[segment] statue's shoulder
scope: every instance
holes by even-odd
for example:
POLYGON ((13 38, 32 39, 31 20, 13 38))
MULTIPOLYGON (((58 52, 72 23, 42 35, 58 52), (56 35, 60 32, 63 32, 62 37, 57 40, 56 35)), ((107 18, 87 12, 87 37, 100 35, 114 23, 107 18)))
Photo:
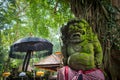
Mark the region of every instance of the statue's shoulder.
POLYGON ((97 34, 92 34, 91 38, 89 39, 88 40, 89 43, 99 42, 99 40, 97 34))

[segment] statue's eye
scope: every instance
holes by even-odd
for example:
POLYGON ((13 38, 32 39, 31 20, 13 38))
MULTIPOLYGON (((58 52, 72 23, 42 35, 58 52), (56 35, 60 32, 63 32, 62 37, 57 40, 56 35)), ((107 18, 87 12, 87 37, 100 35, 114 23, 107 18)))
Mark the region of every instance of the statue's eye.
POLYGON ((79 31, 83 36, 85 33, 85 31, 83 30, 79 30, 79 31))

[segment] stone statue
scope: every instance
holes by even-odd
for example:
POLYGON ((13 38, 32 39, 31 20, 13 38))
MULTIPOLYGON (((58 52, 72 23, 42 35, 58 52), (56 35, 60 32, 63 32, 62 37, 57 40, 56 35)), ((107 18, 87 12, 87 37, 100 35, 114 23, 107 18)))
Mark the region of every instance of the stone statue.
MULTIPOLYGON (((69 21, 66 25, 61 28, 61 32, 62 34, 61 38, 63 42, 62 51, 64 58, 63 57, 64 66, 68 66, 69 76, 68 76, 69 78, 68 80, 79 80, 78 78, 74 79, 73 78, 75 77, 72 75, 73 77, 70 76, 70 75, 75 73, 73 72, 76 72, 80 74, 83 74, 82 76, 82 78, 85 78, 86 75, 84 74, 83 73, 90 70, 91 72, 91 70, 97 72, 95 71, 99 71, 101 70, 97 70, 97 69, 101 67, 103 56, 101 45, 98 39, 96 34, 92 32, 92 28, 90 26, 87 22, 86 20, 82 19, 76 19, 69 21), (94 68, 95 70, 93 70, 94 68), (79 73, 80 71, 81 73, 79 73)), ((62 76, 66 74, 64 72, 66 69, 66 67, 64 67, 58 71, 58 75, 58 80, 65 80, 67 79, 63 79, 66 76, 62 76), (61 79, 59 79, 60 77, 64 77, 61 79)), ((101 71, 102 77, 102 79, 100 80, 104 80, 104 76, 101 71)), ((94 74, 96 73, 92 74, 92 75, 96 75, 94 74)), ((80 80, 83 80, 81 78, 80 80)), ((93 78, 92 80, 94 80, 93 78)))

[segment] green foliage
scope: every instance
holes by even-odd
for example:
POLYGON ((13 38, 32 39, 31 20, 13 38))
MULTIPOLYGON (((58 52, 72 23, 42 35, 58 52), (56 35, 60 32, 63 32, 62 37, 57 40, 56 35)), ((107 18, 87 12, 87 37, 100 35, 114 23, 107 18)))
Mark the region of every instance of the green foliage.
POLYGON ((109 39, 111 43, 110 48, 117 49, 115 50, 120 50, 120 34, 119 36, 120 32, 120 27, 118 26, 120 26, 117 22, 117 18, 116 17, 117 13, 120 13, 119 9, 115 8, 117 7, 112 6, 112 4, 105 1, 101 4, 103 4, 107 12, 107 14, 109 17, 107 19, 107 24, 106 22, 108 29, 106 30, 106 34, 108 35, 104 36, 108 38, 106 39, 109 39))
MULTIPOLYGON (((24 37, 33 36, 45 38, 49 40, 53 43, 55 48, 54 49, 53 51, 60 51, 59 36, 59 28, 63 23, 68 21, 73 16, 70 11, 70 8, 68 8, 68 5, 66 5, 60 1, 52 0, 16 0, 1 0, 0 3, 0 39, 0 59, 3 64, 6 60, 7 62, 9 50, 11 44, 12 44, 17 40, 24 37)), ((12 67, 12 64, 11 65, 12 67)))

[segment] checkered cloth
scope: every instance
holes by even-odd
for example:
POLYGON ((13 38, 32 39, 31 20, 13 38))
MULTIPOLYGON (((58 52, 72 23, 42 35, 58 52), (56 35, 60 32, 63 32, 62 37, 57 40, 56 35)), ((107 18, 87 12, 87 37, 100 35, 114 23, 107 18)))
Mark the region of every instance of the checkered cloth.
POLYGON ((85 71, 79 70, 78 72, 74 70, 73 71, 70 67, 66 66, 58 70, 57 80, 105 80, 104 75, 100 69, 93 69, 85 71))

